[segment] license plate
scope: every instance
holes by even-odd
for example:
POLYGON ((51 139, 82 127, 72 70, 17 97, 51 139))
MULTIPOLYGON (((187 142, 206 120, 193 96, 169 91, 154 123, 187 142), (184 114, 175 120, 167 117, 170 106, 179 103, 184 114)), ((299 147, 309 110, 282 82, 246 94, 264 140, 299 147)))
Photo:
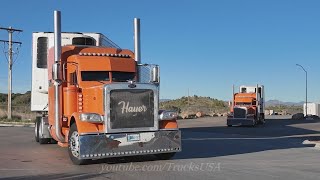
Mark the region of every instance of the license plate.
POLYGON ((128 134, 127 136, 127 140, 128 142, 135 141, 140 141, 140 134, 128 134))

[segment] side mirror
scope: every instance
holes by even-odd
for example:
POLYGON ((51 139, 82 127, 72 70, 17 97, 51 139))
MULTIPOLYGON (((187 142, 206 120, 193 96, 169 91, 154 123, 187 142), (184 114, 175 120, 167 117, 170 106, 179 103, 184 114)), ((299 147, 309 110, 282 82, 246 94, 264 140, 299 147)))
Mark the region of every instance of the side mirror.
POLYGON ((62 81, 61 66, 59 63, 54 63, 52 67, 52 79, 55 81, 62 81))
POLYGON ((159 84, 160 82, 160 70, 159 66, 154 66, 152 69, 152 82, 155 83, 159 84))

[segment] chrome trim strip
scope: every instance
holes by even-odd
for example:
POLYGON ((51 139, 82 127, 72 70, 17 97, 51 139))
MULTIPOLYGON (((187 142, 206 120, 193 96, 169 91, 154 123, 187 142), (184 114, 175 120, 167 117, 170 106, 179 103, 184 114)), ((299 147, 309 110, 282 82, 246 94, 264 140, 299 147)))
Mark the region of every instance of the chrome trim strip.
POLYGON ((168 128, 166 129, 159 129, 159 131, 178 131, 180 129, 178 128, 169 128, 171 129, 168 128))
POLYGON ((85 133, 79 133, 79 135, 100 135, 105 133, 103 132, 99 132, 101 133, 97 132, 87 132, 85 133))

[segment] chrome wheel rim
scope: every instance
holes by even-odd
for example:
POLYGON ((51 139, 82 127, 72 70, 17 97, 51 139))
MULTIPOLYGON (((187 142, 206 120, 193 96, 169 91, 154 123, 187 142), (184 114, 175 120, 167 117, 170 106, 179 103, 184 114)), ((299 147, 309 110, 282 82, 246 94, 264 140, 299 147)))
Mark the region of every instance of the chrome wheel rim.
POLYGON ((73 156, 75 157, 79 157, 79 135, 77 131, 74 131, 71 136, 70 139, 70 143, 69 141, 70 146, 70 150, 73 156))

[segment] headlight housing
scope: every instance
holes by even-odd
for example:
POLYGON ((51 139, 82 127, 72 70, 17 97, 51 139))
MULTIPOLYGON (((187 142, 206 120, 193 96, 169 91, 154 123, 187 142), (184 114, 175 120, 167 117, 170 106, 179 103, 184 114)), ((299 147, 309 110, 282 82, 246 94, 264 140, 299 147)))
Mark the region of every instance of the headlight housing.
POLYGON ((80 120, 86 122, 96 123, 100 123, 103 122, 103 118, 104 120, 103 116, 100 115, 96 113, 84 113, 80 114, 80 120))
POLYGON ((177 119, 178 115, 178 113, 174 111, 162 111, 159 116, 159 120, 172 120, 177 119))

